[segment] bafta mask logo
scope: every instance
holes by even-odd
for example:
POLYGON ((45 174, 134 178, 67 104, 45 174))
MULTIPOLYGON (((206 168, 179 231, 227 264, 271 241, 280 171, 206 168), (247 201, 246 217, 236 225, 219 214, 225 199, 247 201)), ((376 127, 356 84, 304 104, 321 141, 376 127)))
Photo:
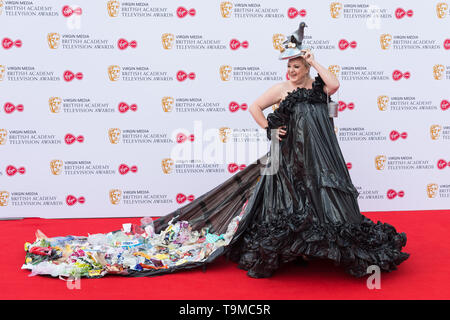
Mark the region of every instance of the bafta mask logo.
POLYGON ((172 97, 167 96, 162 98, 162 107, 164 112, 171 112, 173 108, 174 100, 174 98, 172 97))
POLYGON ((161 161, 161 163, 162 169, 164 174, 168 174, 171 173, 173 168, 174 162, 171 158, 166 158, 161 161))
POLYGON ((120 203, 121 199, 122 191, 118 189, 112 189, 109 191, 109 195, 110 201, 113 205, 116 205, 120 203))
POLYGON ((386 158, 387 157, 383 155, 379 155, 375 157, 375 166, 377 170, 384 170, 385 168, 386 158))
POLYGON ((52 173, 54 175, 60 175, 62 173, 63 161, 61 160, 52 160, 50 163, 51 174, 52 173))
POLYGON ((232 67, 228 65, 222 65, 220 68, 220 76, 222 81, 229 81, 231 78, 232 67))
POLYGON ((435 183, 429 183, 426 188, 427 190, 427 194, 429 198, 435 198, 437 196, 438 190, 438 185, 435 183))
POLYGON ((7 140, 7 133, 6 129, 0 129, 0 145, 5 145, 7 140))
POLYGON ((221 142, 226 143, 228 140, 231 133, 231 129, 228 127, 223 127, 219 128, 219 137, 221 141, 221 142))
POLYGON ((6 69, 4 65, 0 65, 0 81, 3 81, 4 79, 5 71, 6 69))
POLYGON ((10 194, 8 191, 1 191, 0 189, 0 206, 7 206, 8 204, 8 202, 10 194))
POLYGON ((279 108, 279 103, 277 104, 272 105, 272 110, 274 111, 279 108))
POLYGON ((61 107, 62 99, 59 97, 50 97, 49 100, 49 106, 51 113, 59 113, 61 109, 61 107))
POLYGON ((440 135, 441 129, 442 131, 442 126, 440 125, 431 125, 430 128, 430 135, 432 140, 438 140, 440 135))
POLYGON ((439 3, 437 3, 436 8, 437 17, 441 19, 445 18, 446 17, 448 12, 448 8, 449 8, 447 3, 441 2, 439 3))
POLYGON ((339 65, 330 65, 328 68, 328 70, 334 74, 338 79, 339 75, 341 69, 339 65))
POLYGON ((110 65, 108 68, 108 75, 110 80, 113 81, 118 81, 120 77, 120 66, 114 65, 110 65))
POLYGON ((388 34, 382 34, 380 37, 380 41, 381 49, 385 50, 389 49, 392 41, 392 35, 388 34))
POLYGON ((122 131, 118 128, 110 128, 108 131, 109 138, 111 143, 114 144, 118 144, 120 140, 121 132, 122 131))
POLYGON ((433 66, 433 75, 434 79, 438 80, 442 80, 443 78, 444 70, 444 66, 440 64, 437 64, 433 66))
POLYGON ((332 18, 336 18, 335 19, 340 17, 342 12, 342 8, 343 8, 342 4, 338 2, 334 2, 330 4, 330 13, 332 18))
POLYGON ((4 5, 3 0, 0 0, 0 16, 2 13, 3 7, 4 5))
POLYGON ((174 35, 170 33, 163 33, 161 39, 162 37, 162 44, 164 49, 169 50, 173 48, 174 39, 174 35))
POLYGON ((221 14, 223 18, 230 18, 231 16, 233 6, 231 2, 221 2, 220 5, 221 14))
POLYGON ((273 46, 275 50, 281 51, 284 49, 282 45, 282 44, 285 40, 285 36, 282 34, 273 34, 272 40, 273 46))
POLYGON ((50 49, 57 49, 59 46, 60 38, 60 34, 58 33, 48 33, 47 37, 47 41, 50 49))
POLYGON ((380 111, 386 111, 389 101, 389 97, 384 95, 380 96, 378 96, 377 101, 378 107, 380 111))
POLYGON ((107 7, 108 13, 110 17, 117 17, 119 13, 119 9, 120 5, 119 1, 113 0, 107 2, 107 7))

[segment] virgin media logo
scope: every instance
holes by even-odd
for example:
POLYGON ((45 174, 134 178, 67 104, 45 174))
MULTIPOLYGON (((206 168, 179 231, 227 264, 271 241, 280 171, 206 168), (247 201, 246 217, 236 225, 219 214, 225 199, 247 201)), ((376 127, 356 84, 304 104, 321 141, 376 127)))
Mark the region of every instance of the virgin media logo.
POLYGON ((450 108, 450 103, 449 101, 444 99, 444 100, 441 101, 440 108, 444 111, 450 108))
POLYGON ((81 80, 83 79, 83 74, 81 72, 75 73, 69 70, 67 70, 63 73, 63 77, 66 82, 69 82, 76 78, 76 79, 81 80))
POLYGON ((236 39, 232 39, 229 44, 231 49, 234 50, 236 50, 242 46, 242 48, 247 49, 249 45, 249 42, 247 41, 240 42, 240 41, 236 39))
POLYGON ((413 15, 413 10, 408 10, 406 11, 402 8, 397 8, 395 11, 395 16, 397 19, 401 19, 405 17, 406 16, 408 17, 412 17, 413 15))
POLYGON ((447 160, 441 159, 439 160, 438 160, 437 164, 437 168, 441 170, 447 167, 450 167, 450 160, 449 162, 445 161, 447 160))
POLYGON ((25 107, 21 104, 19 104, 16 106, 13 104, 9 102, 6 102, 4 106, 4 109, 5 113, 9 114, 15 111, 16 109, 19 112, 23 112, 24 108, 25 107))
POLYGON ((353 163, 350 162, 346 163, 346 165, 348 170, 352 169, 352 164, 353 163))
POLYGON ((80 15, 82 14, 82 8, 78 7, 74 9, 71 7, 67 5, 64 5, 62 9, 62 15, 65 17, 69 17, 73 15, 73 14, 80 15))
POLYGON ((407 136, 407 132, 403 132, 401 133, 395 130, 392 130, 389 136, 392 141, 395 141, 399 139, 400 138, 402 139, 406 139, 408 135, 407 136))
POLYGON ((121 175, 124 175, 128 173, 129 172, 135 173, 139 170, 138 169, 136 165, 129 167, 129 166, 125 164, 121 164, 118 170, 121 175))
POLYGON ((244 164, 239 165, 235 163, 231 163, 229 164, 228 164, 227 168, 230 173, 234 173, 238 171, 238 170, 242 170, 245 169, 246 165, 244 164))
POLYGON ((398 70, 394 70, 392 76, 393 80, 397 81, 401 79, 402 78, 409 79, 410 77, 410 73, 409 71, 402 73, 402 72, 398 70))
POLYGON ((118 109, 120 113, 124 113, 130 110, 134 112, 138 111, 137 110, 137 106, 136 104, 128 105, 128 104, 124 102, 120 102, 118 106, 118 109))
POLYGON ((15 41, 8 38, 3 38, 2 43, 2 47, 5 49, 10 49, 15 46, 18 48, 20 48, 22 45, 22 41, 20 40, 15 40, 15 41))
POLYGON ((179 18, 183 18, 189 15, 191 16, 195 16, 196 14, 196 10, 194 8, 190 9, 187 9, 181 6, 177 8, 176 13, 179 18))
POLYGON ((176 76, 177 80, 181 82, 184 81, 189 78, 190 80, 194 80, 196 76, 194 72, 189 73, 189 74, 184 71, 180 70, 181 71, 178 71, 176 76))
POLYGON ((302 9, 298 10, 295 8, 292 7, 288 9, 287 16, 291 19, 293 19, 297 17, 305 17, 307 13, 305 9, 302 9))
POLYGON ((120 50, 124 50, 129 47, 133 48, 133 49, 137 47, 137 42, 134 40, 129 42, 125 39, 121 38, 120 40, 119 38, 117 45, 120 50))
POLYGON ((443 45, 443 46, 445 50, 449 50, 450 48, 450 39, 445 39, 443 45))
POLYGON ((68 135, 67 133, 64 139, 65 143, 70 145, 77 141, 77 142, 82 143, 84 142, 84 137, 81 135, 80 135, 77 137, 72 134, 69 133, 68 135))
POLYGON ((72 195, 68 195, 66 198, 66 204, 70 206, 72 206, 76 204, 77 202, 81 204, 84 204, 85 202, 85 198, 82 196, 78 198, 72 195))
POLYGON ((229 108, 230 112, 237 112, 240 108, 243 112, 244 111, 248 109, 248 105, 246 103, 242 103, 240 106, 237 102, 233 101, 231 103, 230 101, 229 108))
POLYGON ((192 201, 195 199, 194 195, 191 195, 193 194, 187 196, 182 193, 178 193, 176 196, 176 202, 179 204, 184 203, 186 200, 191 202, 192 201))
POLYGON ((188 140, 192 142, 194 141, 194 134, 191 134, 188 136, 183 133, 179 133, 176 135, 176 139, 177 143, 183 143, 188 140))
POLYGON ((398 192, 392 189, 389 189, 387 192, 387 198, 391 200, 398 196, 399 197, 401 198, 404 197, 404 193, 405 194, 403 190, 398 191, 398 192))
POLYGON ((19 174, 24 175, 26 171, 24 167, 22 167, 16 168, 16 167, 12 165, 8 165, 6 168, 6 174, 9 176, 13 176, 18 173, 19 174))
POLYGON ((350 47, 351 48, 353 49, 357 47, 357 43, 356 41, 352 41, 350 42, 345 39, 341 39, 338 44, 338 46, 340 50, 344 50, 350 47))
POLYGON ((339 101, 338 103, 339 107, 338 105, 338 110, 341 112, 345 110, 346 109, 352 110, 356 107, 355 106, 353 102, 351 102, 347 104, 343 101, 339 101))

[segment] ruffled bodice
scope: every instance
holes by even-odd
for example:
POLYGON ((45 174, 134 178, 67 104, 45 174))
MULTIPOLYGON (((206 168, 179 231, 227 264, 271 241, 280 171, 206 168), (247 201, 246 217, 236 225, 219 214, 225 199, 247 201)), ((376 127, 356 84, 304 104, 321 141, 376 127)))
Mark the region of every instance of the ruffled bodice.
MULTIPOLYGON (((324 82, 320 75, 317 75, 312 85, 312 89, 306 88, 298 88, 288 93, 286 97, 281 101, 278 108, 274 112, 269 114, 267 118, 270 128, 276 128, 287 123, 290 116, 294 111, 297 104, 305 102, 313 104, 325 104, 327 103, 327 95, 323 92, 324 82)), ((328 97, 328 101, 331 101, 330 97, 328 97)), ((322 109, 324 106, 322 105, 322 109)))

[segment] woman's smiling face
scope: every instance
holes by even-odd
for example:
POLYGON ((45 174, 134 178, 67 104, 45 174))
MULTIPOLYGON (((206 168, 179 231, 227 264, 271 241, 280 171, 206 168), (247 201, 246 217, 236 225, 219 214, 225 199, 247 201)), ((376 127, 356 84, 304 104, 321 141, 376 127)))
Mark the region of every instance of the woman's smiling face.
POLYGON ((299 57, 291 59, 288 62, 288 71, 289 79, 293 82, 295 82, 304 78, 309 72, 310 67, 309 66, 303 58, 299 57))

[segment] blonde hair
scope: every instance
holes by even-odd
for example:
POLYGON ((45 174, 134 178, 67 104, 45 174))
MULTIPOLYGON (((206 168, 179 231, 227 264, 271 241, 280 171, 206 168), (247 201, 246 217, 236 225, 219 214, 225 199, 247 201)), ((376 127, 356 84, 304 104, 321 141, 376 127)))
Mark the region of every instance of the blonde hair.
POLYGON ((295 60, 300 60, 303 64, 305 67, 309 69, 311 66, 305 59, 300 56, 298 57, 292 58, 287 61, 291 62, 295 60))

